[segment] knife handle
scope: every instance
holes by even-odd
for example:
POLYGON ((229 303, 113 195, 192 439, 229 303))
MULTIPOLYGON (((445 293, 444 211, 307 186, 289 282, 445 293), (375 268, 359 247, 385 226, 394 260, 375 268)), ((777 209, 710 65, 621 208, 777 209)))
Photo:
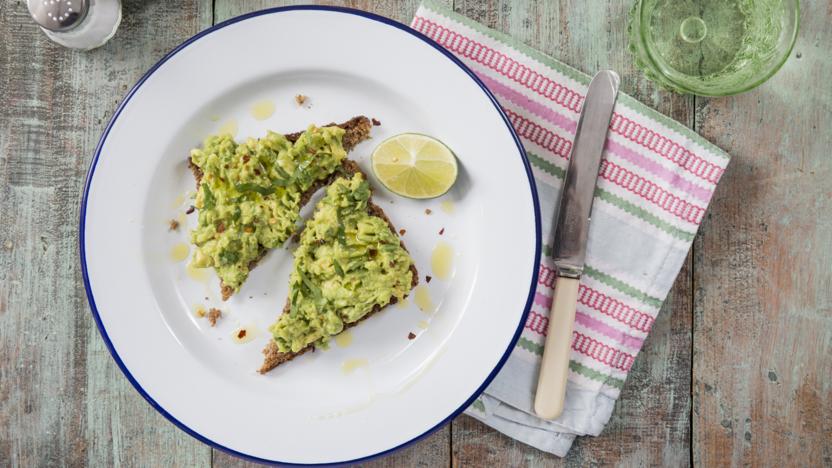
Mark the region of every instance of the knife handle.
POLYGON ((574 324, 579 283, 579 279, 563 277, 558 277, 556 282, 553 301, 550 311, 547 333, 534 405, 534 412, 541 418, 551 420, 560 416, 563 411, 573 329, 574 324))

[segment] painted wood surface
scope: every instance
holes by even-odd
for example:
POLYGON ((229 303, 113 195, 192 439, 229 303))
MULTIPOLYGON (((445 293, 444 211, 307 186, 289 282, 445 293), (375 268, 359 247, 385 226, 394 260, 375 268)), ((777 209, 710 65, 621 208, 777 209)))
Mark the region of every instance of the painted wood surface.
POLYGON ((88 53, 74 52, 49 42, 30 20, 25 1, 0 1, 0 466, 111 466, 128 465, 169 466, 173 464, 196 466, 210 464, 211 450, 173 426, 144 401, 119 371, 94 325, 85 297, 78 259, 78 210, 85 174, 101 131, 130 86, 169 49, 211 23, 211 1, 191 0, 179 2, 124 2, 124 21, 118 34, 104 47, 88 53))
POLYGON ((697 464, 796 466, 832 466, 832 250, 832 159, 828 156, 832 138, 832 89, 827 78, 832 74, 832 27, 832 1, 802 2, 801 31, 790 60, 772 80, 754 91, 728 99, 696 99, 697 131, 734 155, 694 245, 693 458, 697 464))
MULTIPOLYGON (((688 465, 759 464, 832 465, 832 250, 832 177, 832 165, 825 150, 832 144, 832 90, 827 83, 832 67, 827 44, 832 43, 832 0, 803 2, 802 32, 792 59, 770 83, 742 96, 719 99, 692 98, 659 91, 636 71, 624 48, 628 0, 490 1, 454 0, 457 11, 511 35, 586 72, 612 67, 622 75, 622 90, 696 130, 735 155, 689 257, 628 378, 610 424, 600 437, 579 439, 564 461, 519 443, 466 416, 408 448, 366 466, 479 466, 688 465)), ((244 466, 249 464, 207 447, 167 422, 134 391, 111 359, 90 318, 77 263, 77 216, 83 179, 98 136, 125 92, 149 66, 182 40, 213 23, 243 13, 288 2, 220 0, 154 1, 124 0, 125 19, 111 43, 90 53, 72 52, 49 43, 29 20, 24 1, 0 2, 0 465, 244 466)), ((366 9, 408 24, 418 0, 326 2, 366 9)))

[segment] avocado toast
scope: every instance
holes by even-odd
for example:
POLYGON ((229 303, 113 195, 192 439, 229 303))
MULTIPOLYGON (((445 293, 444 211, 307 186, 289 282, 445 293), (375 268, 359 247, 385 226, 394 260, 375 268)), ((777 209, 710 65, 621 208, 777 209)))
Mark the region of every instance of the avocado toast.
POLYGON ((209 136, 201 149, 193 150, 188 161, 197 183, 195 206, 199 211, 198 227, 190 232, 190 241, 196 247, 192 265, 199 268, 213 267, 220 279, 221 294, 224 301, 238 291, 250 272, 270 249, 283 245, 297 230, 301 209, 318 189, 329 184, 337 170, 346 162, 346 155, 354 146, 368 138, 372 124, 368 117, 357 116, 344 123, 318 127, 310 126, 306 131, 283 135, 271 132, 259 140, 250 139, 243 143, 236 143, 230 135, 209 136))
POLYGON ((394 227, 381 208, 372 203, 370 186, 365 176, 354 162, 346 161, 342 172, 331 183, 324 198, 318 203, 312 218, 300 234, 300 243, 294 254, 294 265, 290 280, 289 294, 282 314, 270 329, 273 337, 263 351, 265 358, 259 372, 265 373, 277 366, 319 346, 326 346, 330 338, 353 326, 387 306, 404 299, 418 283, 418 273, 412 259, 398 236, 394 227))

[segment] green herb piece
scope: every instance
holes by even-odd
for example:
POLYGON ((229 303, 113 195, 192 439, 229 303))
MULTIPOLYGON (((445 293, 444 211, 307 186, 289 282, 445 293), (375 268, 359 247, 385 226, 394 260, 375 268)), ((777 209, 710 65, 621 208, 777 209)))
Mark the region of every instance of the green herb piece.
POLYGON ((304 285, 310 292, 312 297, 317 300, 322 298, 322 294, 320 289, 314 284, 311 281, 303 272, 299 271, 298 272, 304 285))
POLYGON ((203 192, 204 195, 203 200, 203 208, 209 210, 214 208, 216 204, 216 200, 212 192, 207 184, 202 184, 203 192))
POLYGON ((278 174, 286 183, 290 182, 291 178, 292 178, 291 175, 286 172, 279 164, 275 164, 274 168, 278 174))
POLYGON ((339 224, 337 231, 337 234, 338 240, 342 246, 346 246, 347 244, 346 238, 345 231, 343 224, 339 224))
POLYGON ((337 274, 341 277, 345 277, 345 273, 341 266, 336 259, 333 259, 333 265, 337 274))
POLYGON ((239 184, 236 184, 235 187, 236 190, 241 193, 251 192, 255 192, 260 194, 264 196, 271 195, 276 190, 272 187, 265 187, 252 183, 243 183, 239 184))
POLYGON ((240 255, 238 251, 227 249, 219 252, 219 257, 223 265, 230 265, 236 263, 239 259, 240 255))

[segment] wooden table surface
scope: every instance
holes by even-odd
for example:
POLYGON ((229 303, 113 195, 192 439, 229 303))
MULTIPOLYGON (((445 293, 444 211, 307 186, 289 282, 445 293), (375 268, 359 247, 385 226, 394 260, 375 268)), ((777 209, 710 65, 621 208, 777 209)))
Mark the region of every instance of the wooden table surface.
MULTIPOLYGON (((459 12, 513 36, 588 73, 608 67, 622 74, 622 90, 689 126, 733 155, 686 263, 629 376, 610 423, 600 437, 579 439, 563 461, 519 443, 464 415, 416 445, 367 465, 405 466, 690 465, 832 466, 832 175, 832 0, 803 1, 799 42, 784 68, 764 86, 737 97, 711 99, 676 95, 659 90, 636 71, 625 48, 627 0, 489 1, 445 0, 459 12)), ((79 201, 88 165, 101 131, 126 92, 145 71, 175 45, 212 24, 242 13, 285 3, 262 0, 124 1, 124 20, 116 36, 103 48, 82 54, 51 44, 28 18, 25 0, 0 1, 0 466, 109 465, 243 466, 247 464, 202 444, 170 424, 138 395, 115 365, 93 323, 84 293, 78 258, 79 201)), ((419 1, 346 1, 348 6, 366 9, 408 23, 419 1)))

